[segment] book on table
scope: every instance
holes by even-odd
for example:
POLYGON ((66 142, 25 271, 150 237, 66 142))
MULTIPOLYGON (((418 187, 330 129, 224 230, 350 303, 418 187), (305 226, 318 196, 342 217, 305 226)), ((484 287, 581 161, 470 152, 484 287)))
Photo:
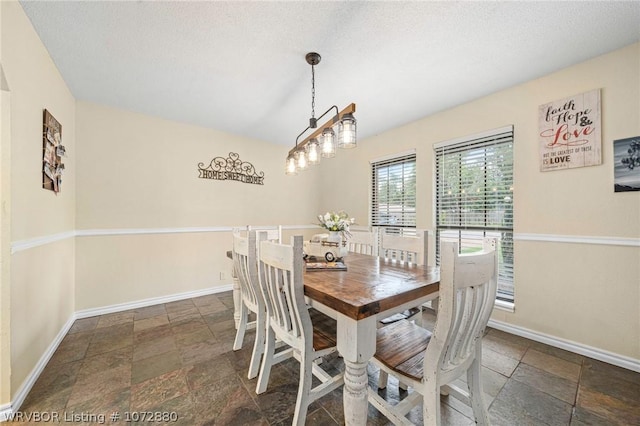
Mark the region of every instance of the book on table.
POLYGON ((340 261, 334 262, 306 262, 306 270, 309 271, 335 270, 338 271, 346 271, 347 267, 345 263, 340 261))

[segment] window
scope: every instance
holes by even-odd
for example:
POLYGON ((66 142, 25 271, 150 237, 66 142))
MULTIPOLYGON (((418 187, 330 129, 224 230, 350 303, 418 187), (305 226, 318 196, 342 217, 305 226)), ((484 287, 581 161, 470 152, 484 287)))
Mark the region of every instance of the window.
POLYGON ((436 177, 436 263, 440 264, 440 254, 439 250, 441 241, 458 241, 462 253, 480 250, 483 237, 497 237, 500 242, 498 288, 497 301, 514 302, 513 263, 513 126, 505 128, 490 131, 483 134, 442 143, 435 146, 436 177))
POLYGON ((416 156, 414 151, 410 153, 397 155, 393 157, 379 160, 372 162, 372 212, 371 222, 372 226, 392 227, 397 228, 416 226, 416 156))

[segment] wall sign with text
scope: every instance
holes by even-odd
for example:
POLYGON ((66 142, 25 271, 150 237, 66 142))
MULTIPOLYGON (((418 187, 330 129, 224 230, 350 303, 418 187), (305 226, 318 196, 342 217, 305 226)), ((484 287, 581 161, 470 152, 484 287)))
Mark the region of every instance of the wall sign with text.
POLYGON ((230 152, 228 157, 214 157, 206 168, 203 162, 198 164, 199 178, 205 179, 237 181, 242 183, 264 185, 264 172, 257 173, 254 166, 251 163, 240 160, 239 154, 230 152))
POLYGON ((539 124, 539 137, 540 171, 546 171, 598 165, 602 163, 601 146, 601 112, 600 89, 590 91, 539 106, 538 112, 539 124))

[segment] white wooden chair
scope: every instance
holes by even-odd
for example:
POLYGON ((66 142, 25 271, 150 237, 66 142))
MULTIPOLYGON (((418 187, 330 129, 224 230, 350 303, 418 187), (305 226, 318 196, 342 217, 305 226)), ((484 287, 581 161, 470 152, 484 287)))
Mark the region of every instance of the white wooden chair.
MULTIPOLYGON (((388 233, 386 229, 380 229, 380 240, 379 255, 387 260, 394 261, 420 266, 428 264, 428 230, 412 230, 405 231, 401 229, 399 234, 392 233, 388 233)), ((379 321, 379 327, 403 320, 410 320, 422 325, 422 306, 417 306, 404 311, 394 314, 379 321)), ((378 383, 378 387, 382 389, 386 387, 388 376, 385 372, 381 372, 378 383)), ((400 379, 400 388, 407 390, 407 385, 400 379)))
POLYGON ((256 226, 248 225, 247 228, 248 231, 254 230, 266 233, 266 240, 274 242, 281 243, 282 241, 282 225, 274 226, 256 226))
POLYGON ((415 230, 415 235, 394 234, 390 233, 383 229, 381 232, 379 255, 384 258, 419 265, 428 265, 428 231, 424 230, 415 230))
POLYGON ((347 238, 348 250, 349 252, 369 255, 373 256, 377 256, 377 231, 368 229, 359 230, 352 229, 350 232, 351 235, 347 238))
MULTIPOLYGON (((415 235, 392 234, 383 229, 380 232, 380 240, 379 255, 387 260, 400 262, 420 266, 427 265, 428 253, 428 231, 424 230, 415 230, 415 235)), ((405 311, 391 316, 381 320, 382 324, 387 324, 404 319, 412 319, 421 324, 421 316, 422 312, 421 307, 415 307, 405 311)))
POLYGON ((442 243, 442 256, 439 293, 440 299, 437 320, 433 334, 423 328, 405 320, 397 322, 378 330, 376 352, 372 362, 388 374, 393 374, 413 388, 414 392, 394 406, 384 399, 373 389, 369 388, 369 402, 397 426, 411 424, 405 416, 416 405, 423 402, 423 419, 425 425, 440 425, 440 390, 471 404, 477 425, 489 425, 488 413, 484 404, 481 377, 481 340, 495 301, 497 285, 497 252, 495 239, 486 239, 481 253, 459 255, 457 243, 442 243), (468 391, 454 387, 450 384, 465 373, 467 374, 468 391))
POLYGON ((266 310, 263 298, 259 287, 257 265, 256 231, 248 231, 246 237, 241 236, 236 230, 233 235, 233 247, 232 254, 235 273, 240 284, 241 299, 240 304, 240 319, 234 343, 233 350, 239 350, 242 346, 246 329, 256 328, 256 333, 253 350, 247 378, 251 379, 257 376, 260 365, 261 357, 264 352, 264 347, 266 323, 266 310), (248 317, 250 313, 254 313, 256 318, 254 322, 248 323, 248 317))
POLYGON ((293 425, 304 425, 309 404, 337 388, 343 384, 343 375, 339 374, 333 377, 320 368, 317 362, 320 358, 336 351, 336 321, 314 310, 313 319, 305 302, 303 284, 303 236, 296 236, 291 238, 291 245, 287 245, 264 241, 259 242, 259 256, 258 273, 261 291, 264 297, 267 310, 267 320, 266 347, 256 389, 257 394, 265 392, 268 384, 271 367, 275 364, 293 356, 300 361, 300 379, 293 421, 293 425), (275 341, 276 337, 291 347, 275 354, 275 341), (320 384, 312 388, 312 379, 314 375, 320 380, 320 384))

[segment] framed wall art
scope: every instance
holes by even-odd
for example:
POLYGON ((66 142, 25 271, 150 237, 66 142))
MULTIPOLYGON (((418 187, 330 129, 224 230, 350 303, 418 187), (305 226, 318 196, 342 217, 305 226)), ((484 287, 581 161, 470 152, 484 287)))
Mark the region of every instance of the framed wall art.
POLYGON ((594 90, 544 104, 539 106, 538 110, 539 130, 539 162, 541 171, 548 171, 575 168, 602 164, 601 147, 601 112, 600 89, 594 90))
POLYGON ((66 154, 66 150, 62 143, 62 126, 46 108, 43 112, 43 157, 42 180, 42 187, 55 193, 60 192, 62 181, 62 177, 65 168, 62 159, 66 154))
POLYGON ((640 191, 640 136, 614 140, 614 192, 640 191))

